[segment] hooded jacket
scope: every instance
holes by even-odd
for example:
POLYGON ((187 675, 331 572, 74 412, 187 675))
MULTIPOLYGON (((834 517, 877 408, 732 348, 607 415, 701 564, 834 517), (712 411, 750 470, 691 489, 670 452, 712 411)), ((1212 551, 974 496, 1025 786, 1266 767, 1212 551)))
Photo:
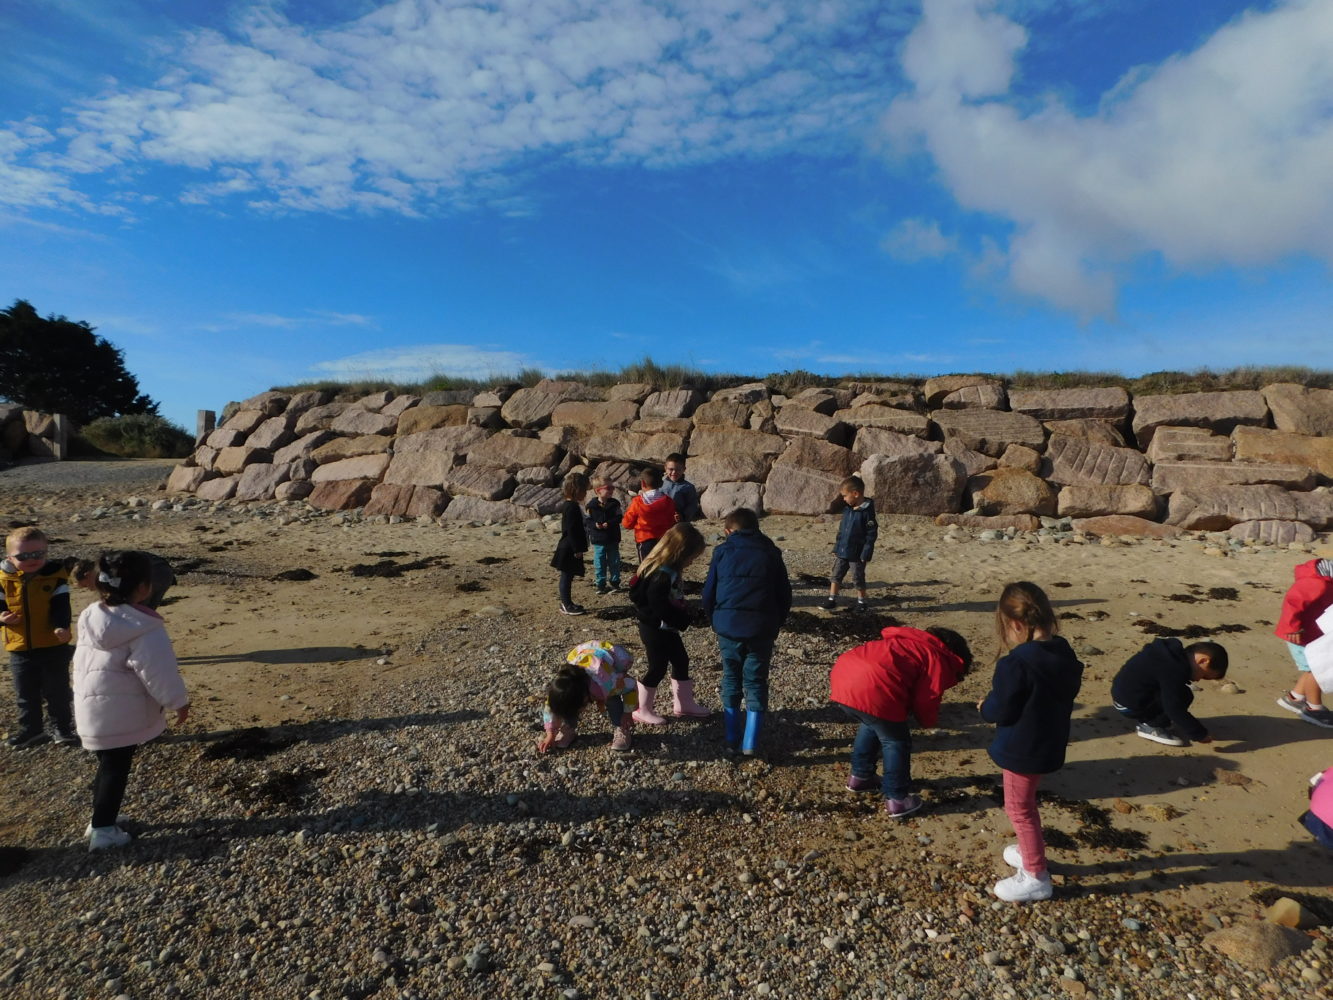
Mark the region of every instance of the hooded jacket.
POLYGON ((866 498, 856 508, 849 507, 844 510, 835 544, 835 556, 846 561, 867 563, 872 560, 877 534, 877 524, 873 500, 866 498))
POLYGON ((702 608, 710 614, 713 628, 719 634, 732 639, 771 638, 776 636, 791 607, 792 591, 781 551, 768 537, 758 531, 737 530, 731 533, 713 552, 702 592, 702 608))
POLYGON ((1323 634, 1316 622, 1323 611, 1333 605, 1333 561, 1325 559, 1316 559, 1298 565, 1293 569, 1294 582, 1285 595, 1280 616, 1275 629, 1275 634, 1284 640, 1288 634, 1301 633, 1298 645, 1305 645, 1323 634))
POLYGON ((76 726, 84 749, 99 750, 142 744, 161 734, 165 728, 163 709, 180 709, 190 702, 162 617, 151 611, 132 605, 111 606, 99 601, 86 608, 78 619, 78 640, 73 659, 76 726))
POLYGON ((1193 663, 1180 639, 1170 637, 1153 640, 1127 661, 1113 680, 1111 690, 1113 701, 1137 713, 1153 710, 1157 707, 1170 718, 1172 726, 1187 739, 1200 740, 1209 736, 1206 727, 1188 711, 1195 695, 1190 686, 1193 673, 1193 663))
POLYGON ((1049 639, 1029 641, 1018 645, 996 663, 992 687, 981 707, 982 718, 998 726, 989 751, 992 760, 1003 769, 1022 774, 1041 774, 1053 772, 1063 766, 1071 729, 1070 719, 1075 698, 1080 688, 1083 667, 1064 638, 1055 635, 1049 639))
POLYGON ((22 614, 24 620, 13 626, 3 626, 6 651, 18 652, 65 645, 69 640, 56 637, 54 629, 68 629, 71 623, 69 573, 59 561, 48 561, 40 569, 30 572, 20 571, 14 563, 5 558, 0 564, 0 581, 7 610, 22 614))
POLYGON ((622 520, 623 527, 633 531, 636 544, 647 541, 660 539, 676 522, 678 512, 675 502, 668 496, 659 490, 651 490, 637 495, 633 498, 622 520))
POLYGON ((831 701, 891 722, 904 722, 910 713, 922 727, 932 727, 936 724, 943 692, 959 683, 964 671, 963 661, 936 637, 924 631, 908 627, 889 627, 882 630, 882 638, 845 651, 835 662, 830 677, 831 701))

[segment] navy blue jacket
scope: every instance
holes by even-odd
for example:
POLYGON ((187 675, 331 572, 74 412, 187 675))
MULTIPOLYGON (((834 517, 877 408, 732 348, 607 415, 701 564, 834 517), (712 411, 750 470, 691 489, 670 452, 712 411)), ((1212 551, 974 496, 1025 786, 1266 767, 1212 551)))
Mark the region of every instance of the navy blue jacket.
POLYGON ((1111 693, 1115 702, 1131 710, 1135 715, 1168 716, 1174 729, 1187 739, 1199 740, 1208 737, 1208 730, 1189 711, 1194 695, 1190 685, 1193 672, 1191 658, 1185 652, 1183 644, 1178 638, 1160 638, 1151 642, 1126 662, 1112 682, 1111 693))
POLYGON ((780 549, 760 531, 734 531, 713 552, 702 594, 702 607, 710 614, 713 628, 719 634, 732 639, 769 638, 776 636, 791 607, 792 590, 780 549))
POLYGON ((674 481, 668 479, 663 482, 661 490, 673 500, 682 521, 694 521, 702 518, 700 499, 696 487, 687 480, 674 481))
POLYGON ((1081 685, 1082 665, 1064 638, 1056 635, 1050 639, 1026 642, 1015 647, 996 664, 991 690, 981 706, 981 716, 998 726, 989 751, 992 760, 1003 769, 1023 774, 1044 774, 1058 770, 1063 764, 1070 735, 1072 707, 1081 685))
POLYGON ((857 508, 848 507, 843 513, 835 546, 835 554, 838 558, 849 561, 866 563, 872 559, 877 535, 877 524, 873 500, 865 498, 857 508))
POLYGON ((596 496, 586 504, 585 528, 588 540, 595 545, 609 545, 618 546, 621 538, 621 520, 623 516, 623 509, 618 499, 610 496, 605 502, 596 496), (595 527, 599 523, 606 523, 607 527, 603 529, 595 527))

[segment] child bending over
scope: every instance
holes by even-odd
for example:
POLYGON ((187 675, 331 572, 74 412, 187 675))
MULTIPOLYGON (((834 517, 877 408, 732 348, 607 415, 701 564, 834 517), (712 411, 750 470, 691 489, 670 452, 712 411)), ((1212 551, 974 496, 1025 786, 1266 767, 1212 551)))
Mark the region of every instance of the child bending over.
POLYGON ((1224 646, 1214 642, 1198 642, 1185 647, 1176 637, 1153 640, 1124 665, 1113 681, 1111 691, 1115 710, 1137 723, 1136 734, 1145 739, 1171 746, 1187 746, 1191 740, 1202 743, 1213 742, 1208 729, 1188 711, 1195 695, 1190 685, 1193 681, 1222 679, 1227 673, 1228 655, 1224 646))
POLYGON ((596 702, 615 728, 611 744, 613 751, 631 750, 632 713, 638 706, 635 681, 627 672, 633 664, 633 656, 624 647, 604 641, 588 641, 570 650, 564 664, 547 688, 547 700, 543 715, 545 733, 538 743, 537 750, 544 753, 553 747, 565 749, 574 741, 581 711, 590 702, 596 702))

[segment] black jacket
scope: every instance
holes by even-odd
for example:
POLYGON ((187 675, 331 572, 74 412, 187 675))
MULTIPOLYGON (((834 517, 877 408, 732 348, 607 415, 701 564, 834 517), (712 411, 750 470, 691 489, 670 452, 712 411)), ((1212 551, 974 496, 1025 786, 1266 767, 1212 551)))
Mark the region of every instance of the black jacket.
POLYGON ((1190 685, 1192 677, 1192 665, 1181 641, 1176 638, 1161 638, 1151 642, 1126 662, 1112 682, 1112 699, 1136 715, 1167 715, 1176 731, 1187 739, 1198 740, 1208 737, 1208 730, 1189 711, 1194 695, 1190 685))
POLYGON ((1003 769, 1024 774, 1042 774, 1056 771, 1063 765, 1071 728, 1070 719, 1074 702, 1081 685, 1082 665, 1065 639, 1056 635, 1050 639, 1021 643, 996 663, 991 690, 980 708, 983 719, 998 726, 989 751, 992 760, 1003 769))
POLYGON ((572 500, 567 500, 561 505, 562 533, 550 565, 562 573, 570 573, 577 576, 584 576, 584 565, 582 555, 587 549, 588 543, 583 520, 583 516, 578 503, 572 500))
POLYGON ((586 504, 585 526, 588 540, 594 545, 618 545, 621 538, 621 521, 624 509, 617 498, 611 497, 604 502, 599 497, 595 497, 586 504), (607 527, 601 530, 595 526, 599 523, 606 523, 607 527))
POLYGON ((678 631, 686 629, 691 623, 691 614, 677 585, 679 577, 675 571, 664 566, 645 577, 636 577, 630 587, 629 595, 635 607, 640 622, 653 627, 664 627, 678 631))

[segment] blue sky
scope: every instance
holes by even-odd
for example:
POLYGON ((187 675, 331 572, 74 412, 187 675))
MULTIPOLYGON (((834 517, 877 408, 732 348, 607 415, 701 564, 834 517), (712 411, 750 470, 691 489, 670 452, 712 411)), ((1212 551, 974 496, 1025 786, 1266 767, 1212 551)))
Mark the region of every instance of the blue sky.
POLYGON ((0 299, 87 321, 125 352, 127 364, 167 416, 191 428, 194 412, 280 384, 327 377, 470 375, 620 366, 646 356, 714 371, 918 374, 1026 369, 1144 371, 1267 363, 1333 368, 1333 4, 1325 0, 561 0, 232 0, 4 0, 0 15, 0 299))

